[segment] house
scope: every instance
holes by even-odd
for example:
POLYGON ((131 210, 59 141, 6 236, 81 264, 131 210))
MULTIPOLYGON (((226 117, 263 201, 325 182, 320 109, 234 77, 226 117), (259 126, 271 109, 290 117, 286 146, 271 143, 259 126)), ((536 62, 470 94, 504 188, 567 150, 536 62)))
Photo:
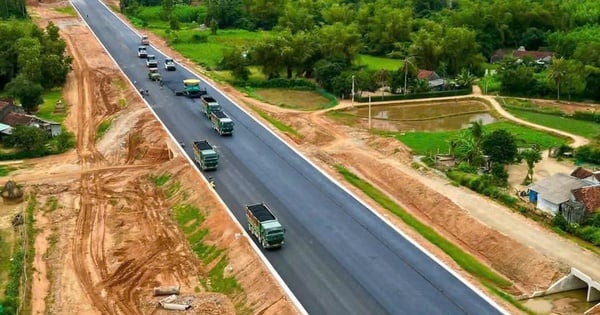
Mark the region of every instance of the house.
POLYGON ((1 140, 4 136, 9 135, 12 133, 12 127, 8 125, 0 123, 0 138, 1 140))
POLYGON ((587 182, 591 185, 600 185, 600 172, 592 172, 581 167, 578 167, 572 171, 570 175, 571 176, 578 178, 587 182))
POLYGON ((425 80, 428 81, 429 87, 432 90, 442 90, 446 82, 443 78, 442 78, 434 71, 429 70, 425 70, 419 69, 417 75, 417 79, 421 80, 425 80))
POLYGON ((52 137, 59 135, 62 131, 60 123, 53 122, 42 119, 35 116, 26 114, 20 106, 16 106, 10 99, 0 99, 0 125, 4 125, 10 127, 10 131, 4 128, 5 131, 0 130, 0 133, 6 134, 10 134, 13 127, 20 125, 34 126, 35 127, 41 128, 47 132, 52 137))
POLYGON ((582 203, 585 207, 586 212, 591 213, 595 212, 600 209, 600 185, 596 185, 592 186, 588 186, 573 190, 572 193, 575 200, 582 203))
POLYGON ((517 49, 517 50, 513 52, 513 57, 517 59, 522 61, 526 57, 531 57, 537 64, 544 65, 550 64, 554 53, 550 51, 528 51, 522 46, 517 49))
POLYGON ((580 179, 561 172, 533 183, 529 188, 529 201, 536 204, 536 208, 554 215, 558 213, 562 204, 573 199, 572 191, 583 187, 587 185, 580 179))

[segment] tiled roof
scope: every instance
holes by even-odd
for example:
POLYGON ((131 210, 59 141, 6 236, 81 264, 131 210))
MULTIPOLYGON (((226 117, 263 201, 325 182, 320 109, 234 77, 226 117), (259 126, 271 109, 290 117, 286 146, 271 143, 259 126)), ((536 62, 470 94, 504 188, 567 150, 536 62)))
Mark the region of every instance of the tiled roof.
POLYGON ((3 123, 11 126, 22 125, 26 125, 32 122, 35 118, 31 116, 15 112, 11 112, 6 115, 1 123, 3 123))
POLYGON ((592 186, 588 187, 584 187, 577 189, 573 190, 573 194, 576 200, 583 203, 585 205, 588 212, 594 212, 600 209, 600 186, 592 186))
POLYGON ((583 179, 591 176, 595 174, 588 170, 587 170, 582 167, 578 167, 572 171, 570 175, 571 176, 581 179, 583 179))
POLYGON ((548 57, 552 57, 555 53, 548 51, 524 51, 518 50, 513 53, 514 58, 522 58, 526 56, 531 56, 533 59, 538 60, 548 57))
POLYGON ((428 79, 433 73, 433 71, 429 70, 419 70, 417 76, 417 78, 422 80, 424 79, 428 79))

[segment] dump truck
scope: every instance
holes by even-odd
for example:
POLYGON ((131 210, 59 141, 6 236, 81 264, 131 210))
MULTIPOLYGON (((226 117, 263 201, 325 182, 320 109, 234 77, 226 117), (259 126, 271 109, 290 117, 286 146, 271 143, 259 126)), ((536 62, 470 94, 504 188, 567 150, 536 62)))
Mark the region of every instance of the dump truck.
POLYGON ((223 111, 217 110, 219 111, 212 111, 210 117, 213 127, 221 136, 226 135, 232 135, 233 133, 234 123, 231 118, 229 118, 223 111))
POLYGON ((184 84, 183 90, 177 90, 175 91, 175 95, 180 96, 187 96, 191 98, 198 98, 207 93, 205 89, 200 88, 200 82, 202 81, 195 79, 187 79, 183 81, 183 86, 184 84))
POLYGON ((147 35, 141 35, 140 39, 140 43, 143 45, 149 45, 149 39, 147 35))
POLYGON ((162 77, 160 73, 159 72, 158 68, 154 68, 156 67, 152 68, 149 68, 148 75, 149 80, 154 81, 159 81, 159 83, 162 79, 162 77))
POLYGON ((146 60, 146 66, 150 68, 158 68, 158 62, 155 55, 147 55, 146 60))
POLYGON ((167 71, 175 71, 176 69, 174 60, 171 58, 165 58, 164 63, 164 69, 167 71))
POLYGON ((218 166, 219 155, 215 150, 212 145, 209 144, 207 140, 202 140, 198 141, 194 141, 193 146, 194 160, 196 161, 203 171, 206 170, 216 169, 218 166))
POLYGON ((202 97, 201 95, 202 108, 203 106, 204 113, 207 118, 210 118, 210 114, 214 111, 218 111, 222 110, 221 105, 212 97, 208 95, 203 95, 202 97))
POLYGON ((263 248, 268 249, 281 247, 284 243, 284 238, 285 230, 272 212, 265 203, 260 203, 258 204, 246 205, 246 216, 250 233, 256 237, 263 248))
POLYGON ((147 50, 146 46, 140 46, 138 47, 138 51, 137 53, 139 58, 147 58, 147 50))

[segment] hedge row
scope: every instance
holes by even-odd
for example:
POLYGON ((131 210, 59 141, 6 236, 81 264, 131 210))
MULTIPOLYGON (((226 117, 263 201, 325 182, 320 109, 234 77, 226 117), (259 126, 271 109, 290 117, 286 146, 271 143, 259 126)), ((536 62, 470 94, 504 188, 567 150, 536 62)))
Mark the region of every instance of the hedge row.
POLYGON ((518 205, 518 199, 509 194, 502 191, 492 184, 493 179, 488 176, 462 172, 458 171, 449 171, 447 174, 448 177, 462 186, 468 187, 472 190, 482 194, 500 202, 512 208, 519 210, 518 205))
MULTIPOLYGON (((377 101, 382 101, 405 100, 413 99, 432 98, 454 96, 467 95, 472 93, 472 89, 460 89, 458 90, 453 90, 441 91, 422 93, 417 93, 404 95, 402 94, 396 94, 381 96, 376 97, 377 101)), ((369 98, 367 97, 355 97, 355 102, 368 102, 369 98)), ((373 97, 370 98, 373 100, 373 97)))

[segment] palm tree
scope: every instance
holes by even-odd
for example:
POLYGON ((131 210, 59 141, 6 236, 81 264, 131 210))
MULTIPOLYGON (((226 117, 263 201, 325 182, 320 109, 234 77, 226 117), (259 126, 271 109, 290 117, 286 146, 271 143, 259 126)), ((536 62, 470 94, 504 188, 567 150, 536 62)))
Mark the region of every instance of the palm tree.
POLYGON ((480 162, 482 162, 481 155, 481 144, 483 137, 483 122, 480 120, 470 122, 470 133, 472 137, 473 141, 473 150, 470 155, 470 159, 474 166, 479 166, 480 162))
POLYGON ((549 72, 547 77, 549 81, 555 85, 557 90, 557 100, 560 100, 560 86, 564 77, 566 76, 567 72, 567 64, 564 58, 560 57, 561 58, 556 58, 552 59, 552 62, 549 68, 549 72))

